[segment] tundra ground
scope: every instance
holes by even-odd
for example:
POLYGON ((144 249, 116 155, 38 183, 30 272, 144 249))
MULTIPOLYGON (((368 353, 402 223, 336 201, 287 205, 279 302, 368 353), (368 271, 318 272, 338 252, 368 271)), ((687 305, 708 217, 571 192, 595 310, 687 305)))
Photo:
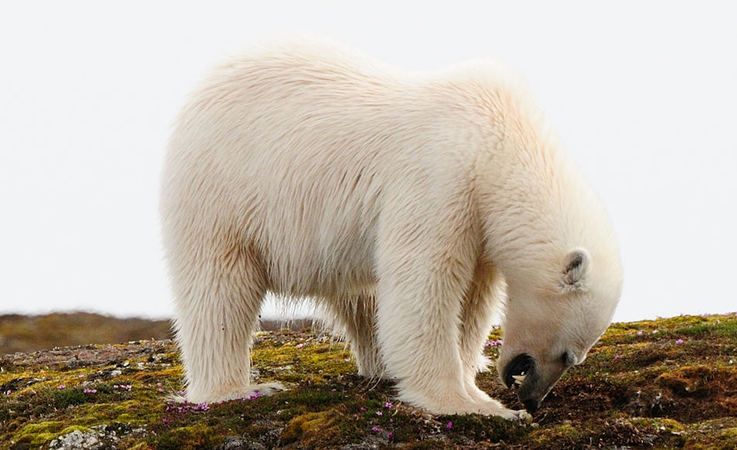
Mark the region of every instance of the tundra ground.
MULTIPOLYGON (((391 382, 374 382, 359 378, 349 352, 342 342, 312 331, 281 330, 258 333, 253 356, 256 382, 280 381, 290 389, 272 396, 210 405, 172 403, 171 398, 182 389, 182 372, 175 346, 171 341, 139 341, 115 345, 89 345, 6 355, 0 358, 0 447, 12 449, 37 448, 203 449, 322 448, 378 448, 396 446, 409 448, 589 448, 624 446, 635 448, 737 448, 737 314, 684 317, 614 324, 591 352, 586 362, 570 371, 551 392, 531 424, 519 424, 492 417, 470 416, 431 416, 394 400, 391 382)), ((479 386, 511 407, 519 408, 514 391, 502 387, 494 370, 478 375, 479 386)), ((486 352, 493 358, 497 351, 501 332, 495 330, 489 338, 486 352)))

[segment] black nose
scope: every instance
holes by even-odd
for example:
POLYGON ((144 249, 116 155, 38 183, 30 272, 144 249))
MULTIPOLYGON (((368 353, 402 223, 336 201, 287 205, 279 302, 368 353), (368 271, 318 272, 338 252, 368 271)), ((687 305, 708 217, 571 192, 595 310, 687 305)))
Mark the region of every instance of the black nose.
POLYGON ((505 366, 503 373, 503 379, 508 388, 514 384, 514 380, 513 375, 520 375, 524 374, 529 376, 534 369, 535 362, 531 356, 523 353, 516 356, 505 366))
POLYGON ((532 399, 527 399, 523 401, 526 410, 530 413, 534 413, 539 407, 540 403, 538 400, 532 399))

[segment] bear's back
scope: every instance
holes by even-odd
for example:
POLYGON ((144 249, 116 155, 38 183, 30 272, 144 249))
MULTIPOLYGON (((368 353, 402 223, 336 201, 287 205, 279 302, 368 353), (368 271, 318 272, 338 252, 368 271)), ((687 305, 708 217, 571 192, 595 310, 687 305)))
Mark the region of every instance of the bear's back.
POLYGON ((178 193, 179 207, 198 208, 204 217, 218 216, 232 222, 268 256, 271 279, 282 284, 273 289, 296 295, 311 295, 329 291, 345 291, 374 282, 373 262, 380 213, 391 214, 386 204, 400 204, 399 197, 427 195, 439 184, 458 185, 473 177, 469 172, 473 161, 460 154, 475 147, 467 138, 472 132, 464 129, 468 112, 453 105, 452 91, 419 75, 399 72, 329 45, 310 43, 269 49, 239 56, 215 69, 199 86, 180 116, 171 140, 165 178, 178 186, 168 190, 178 193))

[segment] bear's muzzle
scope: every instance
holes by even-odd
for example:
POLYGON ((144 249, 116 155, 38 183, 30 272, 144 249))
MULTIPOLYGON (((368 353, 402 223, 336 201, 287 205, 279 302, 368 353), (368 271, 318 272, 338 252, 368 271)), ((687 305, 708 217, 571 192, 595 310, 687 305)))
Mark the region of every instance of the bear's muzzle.
POLYGON ((565 371, 566 367, 562 364, 540 364, 536 359, 529 355, 524 353, 516 356, 507 364, 503 371, 503 378, 504 382, 509 389, 515 386, 519 386, 518 398, 528 412, 532 413, 536 411, 545 397, 565 371))

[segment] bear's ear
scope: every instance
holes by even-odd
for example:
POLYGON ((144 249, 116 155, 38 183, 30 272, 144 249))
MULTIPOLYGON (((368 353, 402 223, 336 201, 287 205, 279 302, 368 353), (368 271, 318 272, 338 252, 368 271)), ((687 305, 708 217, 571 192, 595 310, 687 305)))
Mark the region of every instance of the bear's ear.
POLYGON ((577 248, 569 252, 565 257, 564 262, 561 283, 562 291, 567 292, 585 289, 585 280, 590 264, 590 257, 587 251, 581 248, 577 248))

